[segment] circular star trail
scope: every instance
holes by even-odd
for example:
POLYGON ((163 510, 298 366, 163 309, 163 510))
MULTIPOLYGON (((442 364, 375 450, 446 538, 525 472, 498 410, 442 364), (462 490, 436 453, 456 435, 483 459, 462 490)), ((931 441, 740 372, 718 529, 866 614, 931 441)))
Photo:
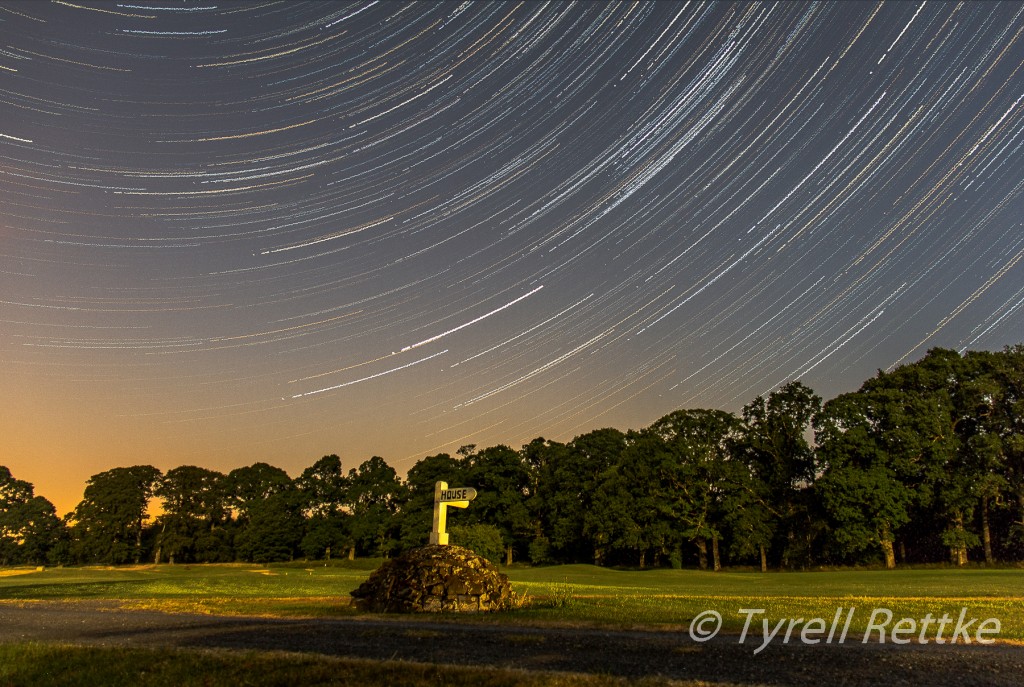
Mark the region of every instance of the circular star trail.
POLYGON ((119 464, 200 465, 223 470, 262 460, 296 473, 325 453, 339 453, 349 467, 377 453, 404 472, 416 459, 471 443, 520 445, 538 436, 564 441, 597 427, 638 428, 677 408, 734 409, 796 378, 827 398, 856 387, 876 370, 916 359, 933 346, 1000 349, 1024 338, 1024 9, 1018 3, 556 3, 86 2, 0 2, 0 360, 4 463, 68 509, 89 475, 119 464))

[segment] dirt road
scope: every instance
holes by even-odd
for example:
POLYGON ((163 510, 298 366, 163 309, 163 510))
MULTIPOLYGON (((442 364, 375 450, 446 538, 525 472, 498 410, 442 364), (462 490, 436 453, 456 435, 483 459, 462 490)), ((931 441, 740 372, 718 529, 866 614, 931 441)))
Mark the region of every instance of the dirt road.
POLYGON ((0 602, 0 642, 55 641, 80 644, 120 646, 278 650, 375 659, 394 659, 445 664, 484 665, 540 670, 597 673, 628 677, 657 676, 747 685, 925 685, 934 686, 1002 685, 1018 687, 1024 683, 1024 647, 1003 645, 866 645, 856 642, 829 645, 773 644, 754 656, 755 643, 738 644, 738 636, 723 636, 699 645, 684 632, 517 627, 386 617, 304 620, 220 617, 123 610, 107 602, 0 602))

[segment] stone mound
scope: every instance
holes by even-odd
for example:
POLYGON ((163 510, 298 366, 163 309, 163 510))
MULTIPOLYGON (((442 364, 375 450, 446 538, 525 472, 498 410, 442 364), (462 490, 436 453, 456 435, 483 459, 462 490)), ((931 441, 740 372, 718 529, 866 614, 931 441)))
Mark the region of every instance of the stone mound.
POLYGON ((508 578, 491 563, 468 549, 452 545, 430 545, 414 549, 385 563, 351 594, 355 606, 361 610, 373 612, 487 612, 507 609, 511 606, 512 594, 508 578))

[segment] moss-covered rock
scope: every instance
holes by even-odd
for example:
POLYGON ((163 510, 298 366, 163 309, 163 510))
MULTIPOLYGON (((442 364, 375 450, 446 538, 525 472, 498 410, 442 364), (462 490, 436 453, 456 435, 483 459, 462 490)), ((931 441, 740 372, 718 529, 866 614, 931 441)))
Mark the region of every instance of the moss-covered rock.
POLYGON ((414 549, 383 564, 358 588, 351 592, 353 602, 359 609, 372 612, 487 612, 507 609, 511 606, 512 594, 508 578, 486 559, 463 547, 431 545, 414 549))

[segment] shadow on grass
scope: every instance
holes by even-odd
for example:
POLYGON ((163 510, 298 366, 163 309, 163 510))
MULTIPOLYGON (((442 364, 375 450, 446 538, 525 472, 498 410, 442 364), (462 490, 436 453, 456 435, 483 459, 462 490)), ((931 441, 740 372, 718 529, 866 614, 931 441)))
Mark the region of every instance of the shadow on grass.
MULTIPOLYGON (((233 652, 278 652, 355 659, 582 673, 633 679, 653 676, 718 684, 858 685, 897 684, 940 685, 962 684, 1019 685, 1019 667, 1024 656, 1024 648, 1011 646, 862 644, 858 641, 835 645, 775 642, 755 656, 760 637, 740 643, 735 635, 724 635, 705 643, 694 643, 685 631, 631 631, 588 628, 515 627, 466 623, 460 618, 434 616, 410 620, 396 616, 362 616, 351 619, 292 620, 255 618, 202 617, 144 612, 93 611, 83 606, 44 603, 0 608, 0 643, 32 641, 130 647, 134 649, 167 647, 182 650, 229 650, 233 652)), ((254 673, 252 684, 262 684, 254 673)))

